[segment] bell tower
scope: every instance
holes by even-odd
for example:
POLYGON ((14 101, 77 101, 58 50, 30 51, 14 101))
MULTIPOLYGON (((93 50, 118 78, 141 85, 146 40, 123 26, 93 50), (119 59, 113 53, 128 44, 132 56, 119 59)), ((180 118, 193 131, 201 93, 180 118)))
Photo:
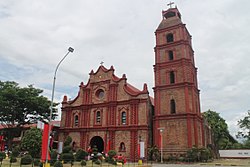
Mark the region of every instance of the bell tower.
POLYGON ((201 115, 200 108, 199 91, 197 81, 197 68, 195 67, 194 56, 194 52, 192 48, 191 37, 185 25, 181 19, 181 15, 177 7, 171 8, 172 2, 169 9, 162 11, 162 20, 155 32, 156 39, 155 54, 154 77, 155 81, 154 92, 155 101, 154 132, 154 142, 158 147, 163 149, 163 156, 166 157, 173 153, 180 154, 185 152, 194 145, 200 147, 205 145, 203 120, 201 115))

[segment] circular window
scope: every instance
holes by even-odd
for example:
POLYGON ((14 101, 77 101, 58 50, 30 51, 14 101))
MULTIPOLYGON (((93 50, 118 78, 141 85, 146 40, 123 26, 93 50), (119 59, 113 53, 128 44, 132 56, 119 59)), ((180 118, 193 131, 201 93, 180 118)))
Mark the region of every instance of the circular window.
POLYGON ((101 89, 100 89, 96 91, 96 96, 100 99, 102 99, 104 96, 104 91, 101 89))

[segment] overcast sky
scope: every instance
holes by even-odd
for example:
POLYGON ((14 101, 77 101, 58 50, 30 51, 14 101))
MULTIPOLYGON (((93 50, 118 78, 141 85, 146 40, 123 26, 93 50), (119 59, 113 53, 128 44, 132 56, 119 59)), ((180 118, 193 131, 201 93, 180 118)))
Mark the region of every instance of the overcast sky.
MULTIPOLYGON (((52 0, 0 0, 0 81, 16 81, 22 86, 33 85, 44 90, 44 95, 51 99, 51 93, 54 70, 57 64, 66 53, 69 45, 76 50, 66 58, 58 70, 56 84, 55 101, 60 102, 66 93, 72 100, 77 94, 80 82, 87 83, 90 70, 96 71, 102 60, 108 69, 112 64, 115 69, 115 74, 120 77, 125 73, 130 83, 141 90, 146 82, 150 91, 150 96, 154 95, 152 89, 154 82, 153 72, 155 37, 154 33, 162 18, 161 11, 167 8, 168 1, 160 0, 52 0)), ((212 110, 218 112, 227 121, 231 134, 235 135, 238 130, 237 121, 245 116, 250 107, 249 77, 250 69, 250 17, 250 0, 174 0, 182 16, 182 20, 186 25, 192 37, 193 47, 195 54, 196 67, 198 68, 198 76, 202 111, 212 110)))

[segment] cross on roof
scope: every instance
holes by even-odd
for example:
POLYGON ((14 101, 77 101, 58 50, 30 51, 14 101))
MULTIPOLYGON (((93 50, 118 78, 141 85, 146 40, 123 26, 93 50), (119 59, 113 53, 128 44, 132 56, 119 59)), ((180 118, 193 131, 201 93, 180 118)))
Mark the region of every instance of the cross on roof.
POLYGON ((171 6, 175 3, 170 1, 167 5, 168 7, 169 5, 171 9, 173 7, 171 6))

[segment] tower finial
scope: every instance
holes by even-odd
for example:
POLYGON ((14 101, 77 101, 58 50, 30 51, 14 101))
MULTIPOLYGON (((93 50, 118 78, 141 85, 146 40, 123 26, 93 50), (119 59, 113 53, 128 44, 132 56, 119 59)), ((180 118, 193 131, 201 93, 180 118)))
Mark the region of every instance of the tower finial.
POLYGON ((170 1, 167 5, 168 7, 169 5, 171 9, 173 7, 171 6, 175 3, 170 1))
POLYGON ((102 60, 100 64, 102 65, 100 66, 103 66, 104 62, 102 60))

